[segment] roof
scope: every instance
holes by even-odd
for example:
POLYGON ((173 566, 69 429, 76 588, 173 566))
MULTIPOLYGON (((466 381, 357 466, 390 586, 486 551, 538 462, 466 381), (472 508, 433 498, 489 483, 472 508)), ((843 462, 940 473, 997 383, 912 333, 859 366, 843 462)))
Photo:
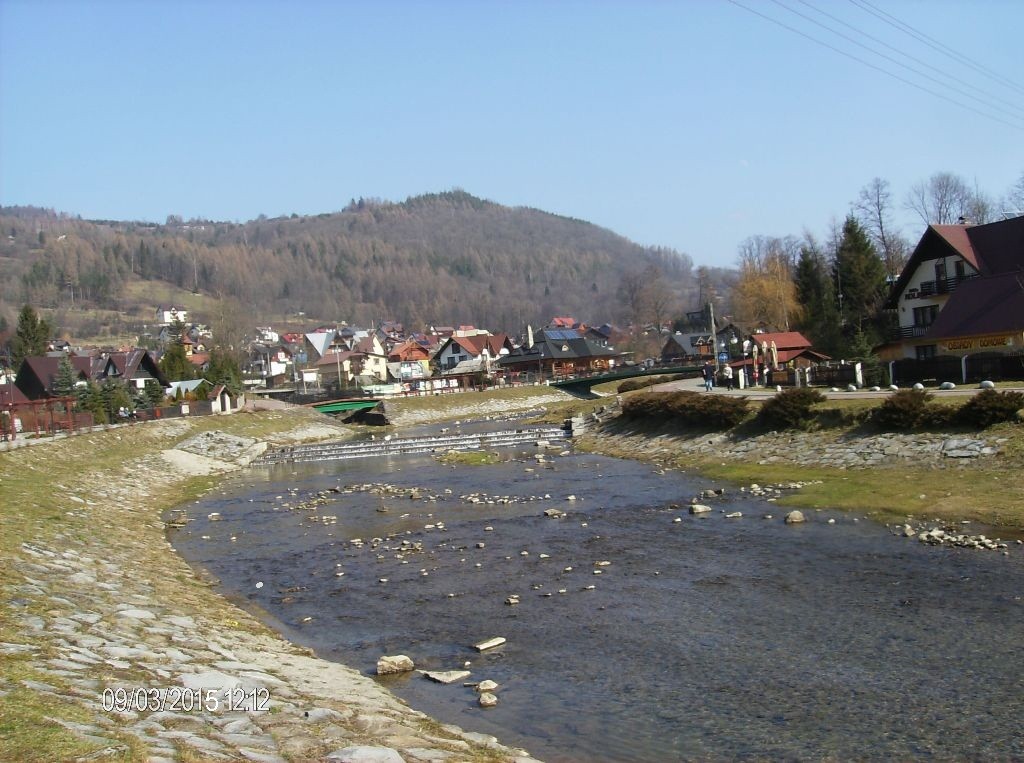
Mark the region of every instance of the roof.
POLYGON ((201 386, 205 384, 212 386, 210 382, 203 378, 198 379, 170 382, 166 388, 170 397, 174 397, 179 389, 183 394, 194 392, 201 386))
POLYGON ((5 406, 12 403, 16 404, 21 403, 29 402, 29 400, 21 390, 12 384, 4 384, 0 386, 0 406, 5 406))
MULTIPOLYGON (((29 377, 34 377, 47 392, 51 392, 59 368, 61 357, 47 356, 32 356, 25 358, 19 371, 15 383, 25 391, 25 384, 30 382, 29 377)), ((92 369, 93 359, 88 356, 73 356, 66 356, 76 373, 87 380, 92 378, 92 369)))
POLYGON ((317 353, 322 356, 330 345, 334 338, 334 332, 313 332, 305 334, 305 338, 317 353))
POLYGON ((960 284, 925 335, 926 340, 1024 331, 1024 273, 1008 272, 966 280, 960 284))
POLYGON ((355 357, 361 356, 363 354, 348 350, 339 352, 335 351, 329 351, 316 362, 315 366, 319 367, 335 365, 348 361, 355 357))
POLYGON ((784 349, 797 349, 810 348, 813 344, 799 332, 789 331, 791 332, 781 332, 754 334, 749 337, 757 341, 759 345, 764 344, 770 346, 772 342, 775 342, 776 347, 780 352, 784 349))
POLYGON ((890 309, 898 306, 898 300, 921 263, 942 255, 955 254, 960 256, 982 275, 990 275, 1014 271, 1024 267, 1024 215, 1015 218, 981 225, 929 225, 890 292, 885 304, 890 309))

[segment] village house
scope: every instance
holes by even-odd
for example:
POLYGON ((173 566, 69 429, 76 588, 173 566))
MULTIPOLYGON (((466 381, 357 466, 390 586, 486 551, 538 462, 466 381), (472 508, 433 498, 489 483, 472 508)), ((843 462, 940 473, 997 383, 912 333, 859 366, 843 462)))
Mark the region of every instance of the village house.
POLYGON ((174 306, 162 307, 156 308, 156 322, 162 326, 171 324, 177 322, 185 323, 187 320, 187 310, 182 307, 174 306))
MULTIPOLYGON (((474 362, 476 366, 475 371, 481 371, 485 361, 493 361, 510 353, 513 347, 510 337, 504 333, 494 335, 484 332, 470 335, 452 335, 441 344, 433 358, 434 366, 442 373, 450 373, 461 363, 474 362)), ((470 373, 469 369, 463 372, 470 373)))
POLYGON ((929 225, 890 292, 884 307, 896 313, 898 328, 888 342, 875 350, 879 356, 889 360, 912 359, 927 361, 944 355, 962 359, 972 356, 1004 357, 1024 353, 1024 235, 1024 216, 986 224, 929 225))
POLYGON ((93 361, 92 378, 97 381, 112 379, 121 381, 134 390, 139 391, 144 390, 147 380, 155 380, 162 387, 167 387, 168 381, 149 351, 142 349, 135 349, 125 352, 103 353, 93 361))
POLYGON ((596 343, 580 335, 576 329, 543 329, 534 337, 528 338, 526 343, 499 359, 498 366, 513 378, 519 378, 525 375, 536 375, 540 377, 564 377, 582 374, 607 371, 614 367, 618 354, 610 348, 596 343))

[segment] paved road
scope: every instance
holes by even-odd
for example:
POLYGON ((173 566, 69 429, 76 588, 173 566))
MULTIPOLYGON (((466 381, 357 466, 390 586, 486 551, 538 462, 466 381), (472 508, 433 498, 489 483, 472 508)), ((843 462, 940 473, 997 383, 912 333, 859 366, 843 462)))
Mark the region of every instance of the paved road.
MULTIPOLYGON (((890 395, 891 391, 887 389, 880 391, 859 390, 855 392, 844 391, 832 392, 820 388, 821 392, 831 399, 882 399, 890 395)), ((747 397, 755 400, 770 397, 776 394, 776 388, 752 387, 741 390, 728 391, 723 387, 716 386, 711 393, 747 397)), ((652 386, 652 388, 661 391, 686 390, 703 392, 703 379, 687 379, 652 386)), ((938 400, 948 397, 962 397, 976 394, 981 389, 976 385, 963 385, 951 390, 940 390, 932 388, 927 390, 938 400)), ((1024 386, 998 387, 999 392, 1012 391, 1024 392, 1024 386)))

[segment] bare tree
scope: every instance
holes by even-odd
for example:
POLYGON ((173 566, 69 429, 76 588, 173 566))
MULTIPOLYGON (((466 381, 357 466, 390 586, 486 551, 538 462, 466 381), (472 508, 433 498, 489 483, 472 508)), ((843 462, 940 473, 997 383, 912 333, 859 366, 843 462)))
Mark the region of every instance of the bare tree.
POLYGON ((858 200, 853 204, 859 220, 871 237, 876 247, 883 257, 888 277, 895 278, 900 274, 909 256, 909 244, 900 232, 893 221, 893 202, 889 181, 876 177, 861 189, 858 200))
POLYGON ((925 224, 954 224, 961 218, 967 218, 971 211, 971 205, 975 195, 968 184, 961 177, 949 172, 938 172, 926 181, 922 181, 911 187, 906 199, 905 206, 916 213, 925 224))
POLYGON ((785 330, 789 330, 790 323, 799 317, 801 310, 793 277, 794 267, 799 250, 799 241, 793 237, 780 238, 760 236, 750 237, 740 245, 740 278, 732 293, 732 304, 737 320, 748 325, 765 324, 785 330))
POLYGON ((999 217, 1006 218, 1024 216, 1024 172, 1022 172, 1020 177, 1014 186, 1012 186, 1000 203, 999 217))

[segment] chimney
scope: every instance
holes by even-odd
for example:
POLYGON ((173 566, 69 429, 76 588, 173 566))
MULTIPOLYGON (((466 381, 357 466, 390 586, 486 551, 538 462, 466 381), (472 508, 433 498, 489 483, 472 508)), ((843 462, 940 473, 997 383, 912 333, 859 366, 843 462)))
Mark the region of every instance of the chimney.
POLYGON ((534 338, 531 324, 527 326, 527 349, 533 348, 534 343, 534 338))

